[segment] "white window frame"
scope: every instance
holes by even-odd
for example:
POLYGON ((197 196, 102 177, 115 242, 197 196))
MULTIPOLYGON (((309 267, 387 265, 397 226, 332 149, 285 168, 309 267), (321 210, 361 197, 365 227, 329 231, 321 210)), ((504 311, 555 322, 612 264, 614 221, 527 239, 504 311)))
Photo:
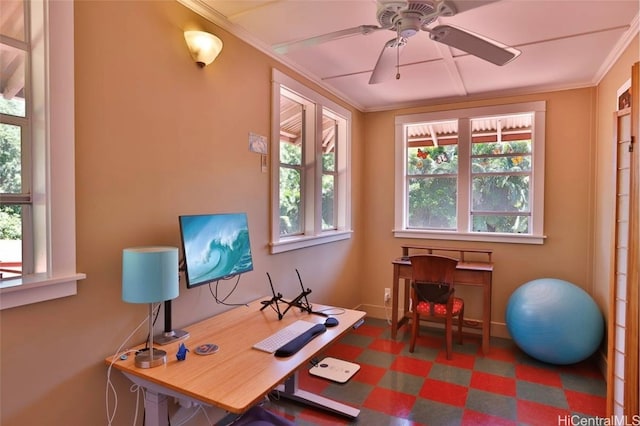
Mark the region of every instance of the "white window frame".
POLYGON ((497 242, 533 244, 543 244, 545 238, 544 231, 544 166, 546 101, 491 106, 396 116, 395 121, 395 203, 394 237, 401 238, 497 242), (472 118, 533 112, 534 116, 532 132, 532 189, 530 193, 531 219, 531 234, 510 234, 502 233, 470 232, 467 227, 471 220, 470 171, 471 136, 469 123, 472 118), (459 154, 457 220, 457 230, 420 230, 407 228, 406 169, 407 164, 404 127, 413 123, 454 120, 459 120, 459 154))
MULTIPOLYGON (((340 199, 340 181, 338 164, 340 164, 340 156, 342 140, 345 136, 342 131, 343 127, 338 124, 338 121, 343 119, 331 111, 325 110, 322 119, 324 122, 324 117, 337 121, 334 125, 334 138, 335 142, 334 157, 334 170, 324 170, 322 158, 319 159, 320 163, 319 171, 320 173, 320 183, 322 186, 322 179, 326 176, 332 176, 334 184, 333 215, 333 226, 327 229, 323 229, 323 232, 339 229, 338 228, 340 221, 340 213, 339 209, 340 205, 338 202, 340 199)), ((319 141, 318 147, 321 151, 319 155, 322 157, 322 136, 319 141)), ((321 200, 320 209, 324 207, 321 200)))
POLYGON ((0 309, 6 309, 77 294, 77 281, 87 277, 76 270, 75 181, 75 168, 74 145, 75 140, 74 101, 74 25, 73 2, 45 0, 41 1, 33 0, 30 5, 31 34, 35 34, 34 28, 42 28, 38 38, 32 36, 32 51, 30 61, 31 81, 32 105, 28 107, 32 115, 31 141, 33 176, 32 188, 33 200, 33 272, 17 278, 0 281, 0 309))
POLYGON ((350 154, 351 132, 351 112, 312 90, 276 69, 272 69, 272 76, 271 171, 271 229, 270 252, 274 254, 351 238, 351 177, 350 154), (279 197, 280 138, 280 96, 282 90, 290 91, 307 100, 307 123, 306 136, 303 149, 304 177, 301 181, 304 222, 302 233, 298 235, 280 236, 279 197), (322 122, 323 112, 344 120, 345 126, 339 126, 338 142, 336 156, 336 177, 334 194, 336 198, 337 220, 336 229, 322 230, 322 153, 321 149, 322 135, 322 122))

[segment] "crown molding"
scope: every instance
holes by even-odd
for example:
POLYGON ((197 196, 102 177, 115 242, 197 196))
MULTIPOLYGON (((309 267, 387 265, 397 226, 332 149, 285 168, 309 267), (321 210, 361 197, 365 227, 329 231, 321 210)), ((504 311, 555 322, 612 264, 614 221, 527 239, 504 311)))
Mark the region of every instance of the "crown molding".
POLYGON ((227 31, 271 58, 319 86, 339 99, 350 106, 355 108, 361 112, 365 112, 365 107, 341 92, 323 82, 321 78, 308 70, 288 60, 284 57, 274 52, 271 47, 255 37, 240 26, 230 21, 227 17, 211 7, 211 0, 176 0, 180 3, 217 26, 227 31))
POLYGON ((629 27, 618 41, 612 50, 594 76, 593 81, 593 85, 598 85, 614 65, 632 41, 640 32, 640 12, 634 18, 629 27))

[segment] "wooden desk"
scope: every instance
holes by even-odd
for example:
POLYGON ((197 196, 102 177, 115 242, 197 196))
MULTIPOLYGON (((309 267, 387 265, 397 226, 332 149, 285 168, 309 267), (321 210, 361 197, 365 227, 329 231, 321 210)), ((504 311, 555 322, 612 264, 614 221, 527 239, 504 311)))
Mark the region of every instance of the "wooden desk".
POLYGON ((412 273, 410 261, 403 259, 410 254, 410 250, 446 255, 460 259, 453 279, 456 285, 475 286, 483 287, 482 322, 465 321, 464 326, 482 329, 482 353, 486 355, 489 351, 491 316, 491 295, 493 264, 491 260, 491 250, 479 249, 469 249, 447 248, 427 246, 403 246, 403 257, 393 260, 392 309, 391 337, 395 339, 399 328, 410 319, 409 306, 409 289, 412 273), (478 253, 487 255, 488 261, 468 261, 465 257, 465 253, 478 253), (403 312, 399 319, 399 280, 404 279, 403 312), (455 251, 458 255, 450 255, 455 251))
MULTIPOLYGON (((314 304, 314 310, 332 309, 336 313, 345 312, 335 316, 339 321, 339 325, 331 328, 311 341, 297 353, 287 358, 278 358, 271 354, 254 349, 253 345, 289 324, 299 319, 322 324, 326 318, 317 315, 302 313, 297 309, 290 309, 282 320, 278 321, 276 313, 269 307, 260 312, 261 301, 270 299, 266 297, 250 303, 248 307, 238 307, 185 328, 190 334, 189 339, 159 347, 167 352, 168 361, 166 365, 145 369, 135 367, 133 353, 125 360, 118 360, 113 363, 113 368, 120 370, 132 381, 146 388, 145 406, 146 410, 146 425, 167 425, 168 412, 167 397, 171 396, 198 403, 218 407, 228 412, 241 414, 262 400, 266 394, 281 385, 282 396, 313 404, 350 417, 355 417, 360 413, 358 409, 297 389, 297 370, 307 365, 308 361, 348 331, 365 316, 364 312, 346 309, 340 309, 314 304), (214 343, 220 346, 218 353, 204 356, 195 354, 194 348, 205 343, 214 343), (185 361, 177 361, 176 354, 180 343, 184 343, 190 351, 185 361)), ((109 357, 105 361, 109 366, 114 358, 109 357)))

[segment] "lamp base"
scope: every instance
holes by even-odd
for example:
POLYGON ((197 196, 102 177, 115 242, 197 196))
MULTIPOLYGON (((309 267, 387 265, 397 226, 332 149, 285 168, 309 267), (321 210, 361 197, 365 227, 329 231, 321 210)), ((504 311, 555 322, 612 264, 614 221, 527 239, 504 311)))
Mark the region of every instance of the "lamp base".
POLYGON ((143 349, 138 352, 135 357, 135 366, 139 368, 150 368, 159 366, 165 364, 167 360, 167 353, 163 350, 153 348, 153 352, 148 349, 143 349))
POLYGON ((159 345, 166 345, 174 342, 180 340, 185 339, 189 337, 189 333, 184 330, 172 330, 169 332, 164 332, 154 337, 154 342, 159 345))

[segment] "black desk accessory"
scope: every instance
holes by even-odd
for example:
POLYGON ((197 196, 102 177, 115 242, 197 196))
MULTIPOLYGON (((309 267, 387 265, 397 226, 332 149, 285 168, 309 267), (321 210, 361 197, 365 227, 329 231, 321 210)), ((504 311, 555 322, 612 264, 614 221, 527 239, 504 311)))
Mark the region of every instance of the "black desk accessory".
POLYGON ((325 321, 324 325, 327 327, 334 327, 338 325, 339 325, 339 321, 335 318, 331 317, 328 317, 325 321))
POLYGON ((295 298, 291 301, 287 302, 288 306, 282 314, 284 316, 288 310, 292 307, 298 307, 301 311, 305 311, 309 313, 313 313, 312 310, 311 305, 308 301, 307 296, 312 292, 310 288, 305 290, 298 270, 296 268, 296 272, 301 288, 302 292, 295 298))
POLYGON ((275 351, 274 355, 277 357, 287 357, 292 355, 296 353, 301 349, 308 343, 317 336, 325 332, 326 328, 324 324, 316 324, 307 331, 302 334, 298 336, 275 351))
POLYGON ((281 320, 284 316, 292 307, 299 308, 301 311, 325 317, 330 316, 323 312, 313 311, 312 306, 306 297, 313 292, 310 288, 305 289, 299 272, 296 268, 296 272, 301 288, 301 293, 294 299, 288 302, 284 300, 281 293, 276 293, 269 272, 267 275, 272 293, 272 298, 261 302, 263 305, 260 310, 264 310, 268 306, 276 305, 274 309, 278 315, 278 319, 281 320), (280 311, 279 301, 287 305, 284 311, 280 311))
POLYGON ((280 310, 278 302, 282 300, 284 304, 285 303, 282 299, 282 293, 276 293, 269 273, 267 271, 267 275, 272 293, 273 297, 269 300, 266 300, 261 302, 263 306, 261 307, 260 311, 264 310, 268 306, 275 305, 274 310, 277 312, 279 321, 283 318, 284 314, 280 310))

